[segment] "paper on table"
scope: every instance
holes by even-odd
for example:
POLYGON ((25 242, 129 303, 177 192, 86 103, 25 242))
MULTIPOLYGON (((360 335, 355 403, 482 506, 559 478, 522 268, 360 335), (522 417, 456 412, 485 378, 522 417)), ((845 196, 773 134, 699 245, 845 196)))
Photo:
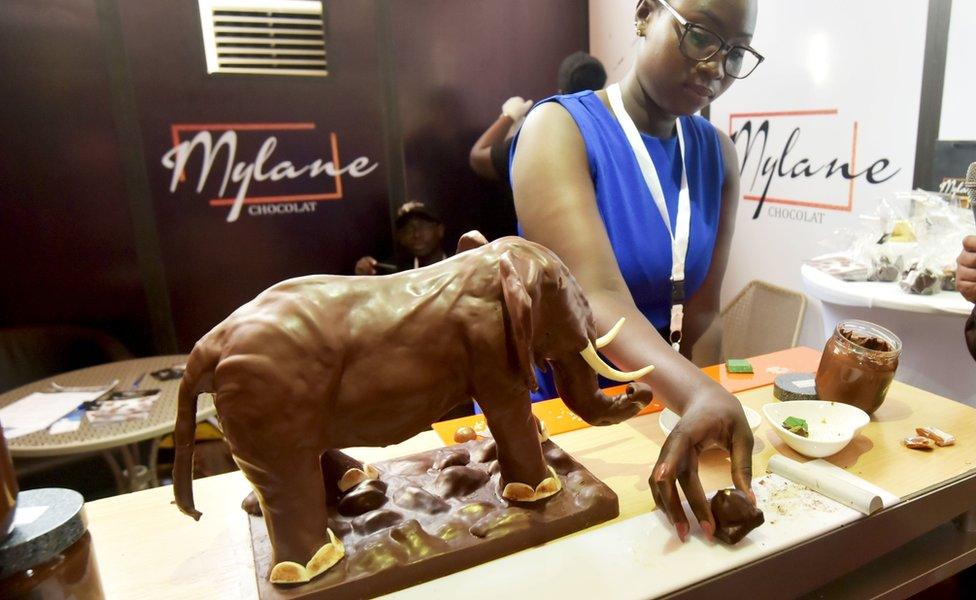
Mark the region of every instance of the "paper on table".
POLYGON ((46 428, 59 419, 72 411, 82 403, 94 400, 102 395, 106 390, 85 392, 33 393, 0 409, 0 419, 5 431, 13 430, 24 436, 23 431, 32 432, 46 428))
POLYGON ((803 485, 864 514, 869 515, 885 506, 890 506, 900 501, 896 496, 826 461, 818 460, 801 463, 780 455, 775 455, 769 459, 768 470, 794 482, 803 485))
POLYGON ((82 419, 85 413, 84 409, 80 408, 76 409, 64 417, 52 424, 48 429, 48 435, 57 435, 77 431, 80 427, 82 419))

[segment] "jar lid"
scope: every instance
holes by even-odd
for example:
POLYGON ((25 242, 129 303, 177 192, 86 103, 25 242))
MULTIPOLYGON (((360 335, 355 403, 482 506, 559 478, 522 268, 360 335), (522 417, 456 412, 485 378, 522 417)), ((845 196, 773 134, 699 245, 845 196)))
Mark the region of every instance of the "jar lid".
POLYGON ((815 387, 815 373, 800 373, 794 372, 777 376, 774 382, 774 397, 781 401, 812 400, 819 400, 815 387))
POLYGON ((83 509, 84 499, 77 491, 54 487, 22 491, 18 493, 13 531, 0 545, 0 579, 44 563, 59 555, 84 535, 87 530, 87 524, 83 509))

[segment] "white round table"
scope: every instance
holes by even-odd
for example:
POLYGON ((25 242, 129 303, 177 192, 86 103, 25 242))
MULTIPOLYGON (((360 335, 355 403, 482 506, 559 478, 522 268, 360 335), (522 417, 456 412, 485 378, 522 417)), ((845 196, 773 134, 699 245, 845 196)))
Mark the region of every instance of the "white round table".
MULTIPOLYGON (((94 425, 83 418, 79 428, 71 432, 52 435, 44 430, 13 439, 7 440, 10 454, 16 458, 61 457, 70 455, 100 452, 111 468, 120 491, 134 491, 136 472, 145 472, 153 485, 159 484, 155 481, 156 454, 159 438, 173 432, 176 420, 179 379, 159 381, 151 376, 151 372, 187 362, 187 355, 180 354, 126 360, 86 368, 45 378, 0 394, 0 406, 5 406, 32 393, 50 389, 54 382, 64 386, 99 386, 118 380, 121 389, 160 389, 160 397, 154 404, 147 419, 94 425), (140 457, 137 442, 153 439, 145 470, 137 469, 140 457), (119 451, 126 471, 120 469, 112 451, 119 451), (131 385, 138 380, 139 385, 131 385)), ((213 416, 216 411, 210 395, 205 393, 198 399, 197 422, 213 416)))
POLYGON ((903 291, 897 283, 873 282, 845 282, 808 265, 802 265, 801 274, 807 292, 823 303, 824 343, 833 332, 838 322, 847 319, 859 319, 869 321, 890 329, 903 341, 903 348, 896 377, 900 381, 976 407, 976 365, 965 344, 964 324, 973 307, 959 292, 942 292, 929 296, 914 295, 903 291))

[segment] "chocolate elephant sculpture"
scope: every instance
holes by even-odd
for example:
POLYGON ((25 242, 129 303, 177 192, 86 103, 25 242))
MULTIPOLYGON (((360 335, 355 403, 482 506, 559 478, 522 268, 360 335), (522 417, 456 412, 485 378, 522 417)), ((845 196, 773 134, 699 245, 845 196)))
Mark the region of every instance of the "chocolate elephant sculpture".
POLYGON ((648 386, 632 383, 622 395, 610 397, 599 391, 596 372, 620 381, 636 380, 654 367, 623 374, 603 362, 595 351, 619 331, 619 325, 598 340, 590 308, 577 282, 555 254, 538 244, 512 236, 488 243, 475 231, 461 238, 458 255, 428 267, 381 277, 308 276, 277 283, 237 310, 195 343, 180 386, 173 475, 176 503, 182 511, 198 520, 192 493, 192 465, 197 395, 211 391, 226 439, 238 465, 255 490, 273 548, 272 583, 299 583, 321 574, 343 557, 343 546, 329 528, 328 511, 350 487, 377 476, 375 471, 336 450, 353 446, 386 446, 416 435, 454 407, 473 398, 479 402, 496 443, 504 498, 531 502, 560 491, 560 482, 543 460, 538 424, 530 409, 529 390, 536 388, 534 366, 549 363, 562 398, 570 409, 592 425, 614 424, 635 415, 652 400, 648 386))

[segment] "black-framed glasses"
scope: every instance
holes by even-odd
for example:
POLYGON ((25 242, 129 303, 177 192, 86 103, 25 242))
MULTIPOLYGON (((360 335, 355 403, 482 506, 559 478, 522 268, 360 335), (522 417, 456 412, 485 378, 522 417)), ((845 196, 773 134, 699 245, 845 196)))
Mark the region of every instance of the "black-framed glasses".
POLYGON ((737 79, 743 79, 752 73, 765 58, 750 47, 728 44, 720 35, 701 25, 690 22, 679 14, 666 0, 658 0, 678 22, 682 27, 682 32, 679 44, 679 49, 686 58, 698 62, 704 62, 711 59, 720 52, 725 51, 724 66, 725 73, 737 79))

